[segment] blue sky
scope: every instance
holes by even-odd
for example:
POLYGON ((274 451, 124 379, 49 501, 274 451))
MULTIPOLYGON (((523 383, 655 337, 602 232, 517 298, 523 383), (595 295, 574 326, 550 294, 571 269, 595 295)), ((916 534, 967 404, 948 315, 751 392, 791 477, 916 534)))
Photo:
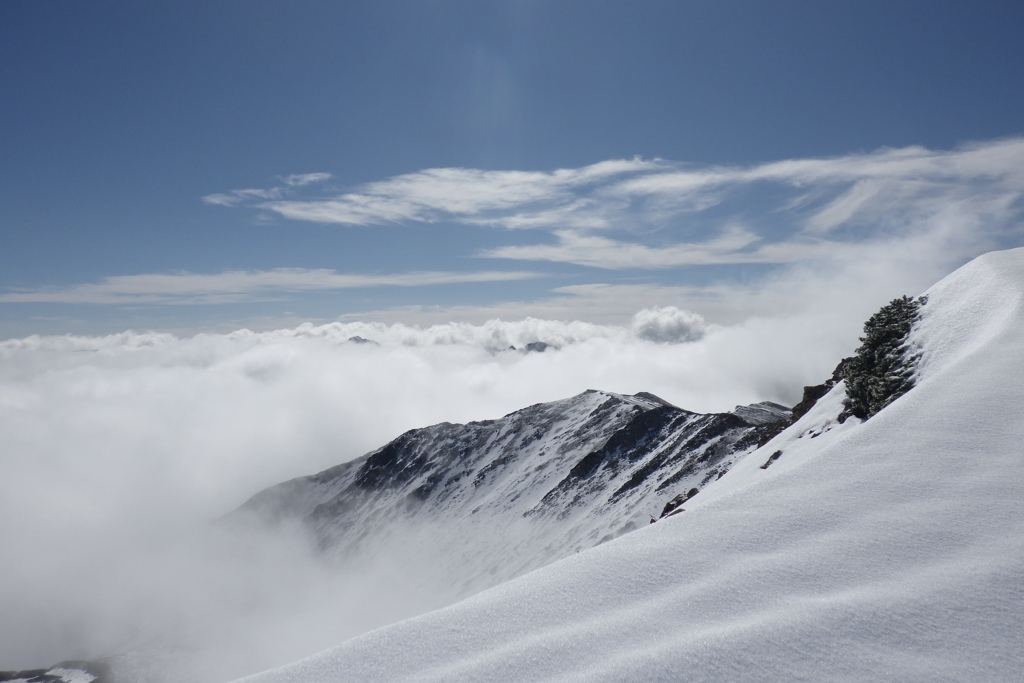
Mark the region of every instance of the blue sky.
POLYGON ((530 316, 620 323, 644 308, 674 306, 725 324, 802 306, 809 295, 860 296, 869 304, 922 288, 978 252, 1021 244, 1024 161, 1024 9, 1018 2, 489 2, 41 2, 6 0, 0 14, 0 338, 53 333, 108 333, 130 328, 180 331, 259 329, 341 319, 421 324, 530 316))

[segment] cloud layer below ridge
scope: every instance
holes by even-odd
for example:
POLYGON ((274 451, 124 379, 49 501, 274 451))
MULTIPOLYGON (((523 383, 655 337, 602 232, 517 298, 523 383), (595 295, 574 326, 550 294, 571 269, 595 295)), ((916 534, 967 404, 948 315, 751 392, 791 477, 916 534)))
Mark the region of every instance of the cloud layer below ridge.
POLYGON ((5 622, 0 628, 0 661, 12 669, 137 649, 211 647, 213 663, 254 662, 265 668, 308 654, 367 629, 436 606, 434 596, 399 591, 368 576, 331 573, 305 552, 298 538, 224 540, 208 524, 266 486, 327 468, 371 451, 409 429, 431 424, 494 418, 537 402, 560 399, 592 387, 626 393, 650 391, 691 410, 712 411, 762 399, 792 400, 801 386, 829 370, 836 343, 828 329, 814 331, 799 319, 722 327, 677 307, 643 309, 625 326, 537 319, 418 326, 359 322, 181 337, 159 333, 125 333, 101 337, 31 337, 0 342, 0 428, 5 444, 0 466, 0 535, 14 564, 0 564, 5 622), (525 350, 533 341, 550 345, 544 352, 525 350))

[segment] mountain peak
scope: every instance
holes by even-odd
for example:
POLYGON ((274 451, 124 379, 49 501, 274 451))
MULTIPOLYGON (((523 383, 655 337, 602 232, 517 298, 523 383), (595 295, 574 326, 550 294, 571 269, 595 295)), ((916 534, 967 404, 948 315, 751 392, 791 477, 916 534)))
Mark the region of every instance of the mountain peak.
POLYGON ((792 410, 769 400, 743 406, 738 406, 731 412, 752 425, 764 425, 782 422, 792 417, 792 410))
MULTIPOLYGON (((721 476, 736 459, 753 449, 769 421, 755 422, 733 413, 701 414, 685 411, 646 391, 632 395, 589 389, 571 398, 533 405, 497 419, 461 424, 442 423, 409 431, 380 448, 350 462, 267 489, 253 497, 231 517, 255 516, 265 520, 302 522, 322 551, 341 561, 410 552, 434 556, 456 580, 451 600, 608 540, 657 519, 668 502, 721 476), (402 526, 426 523, 436 530, 427 547, 403 537, 402 526), (386 540, 399 535, 408 546, 397 550, 386 540)), ((774 415, 777 409, 767 406, 749 410, 748 415, 774 415)))

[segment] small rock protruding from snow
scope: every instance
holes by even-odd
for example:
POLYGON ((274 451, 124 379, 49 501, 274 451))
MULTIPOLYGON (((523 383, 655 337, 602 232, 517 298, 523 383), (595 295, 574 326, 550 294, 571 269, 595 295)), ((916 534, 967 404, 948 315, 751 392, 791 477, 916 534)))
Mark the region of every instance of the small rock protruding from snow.
POLYGON ((783 450, 777 450, 773 452, 766 462, 760 466, 760 469, 766 469, 770 466, 783 454, 783 450))
POLYGON ((659 518, 660 519, 676 514, 683 511, 682 505, 699 493, 699 488, 692 488, 685 493, 680 494, 675 497, 666 504, 659 518))

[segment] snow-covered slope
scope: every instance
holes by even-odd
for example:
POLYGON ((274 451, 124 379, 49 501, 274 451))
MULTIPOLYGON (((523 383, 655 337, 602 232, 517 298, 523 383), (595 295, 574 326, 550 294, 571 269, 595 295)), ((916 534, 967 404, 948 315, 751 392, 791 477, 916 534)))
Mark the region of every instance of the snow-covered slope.
POLYGON ((924 353, 917 386, 866 422, 835 423, 842 397, 840 384, 797 423, 710 484, 679 514, 440 610, 366 634, 309 659, 246 679, 247 683, 367 681, 657 680, 722 681, 791 680, 1020 681, 1024 624, 1024 364, 1024 248, 982 256, 933 287, 911 340, 924 353))
POLYGON ((255 515, 263 520, 302 521, 322 550, 342 561, 376 567, 386 564, 407 568, 401 580, 424 582, 439 606, 649 524, 660 516, 668 502, 721 476, 736 459, 754 449, 767 424, 788 418, 787 409, 770 403, 738 408, 736 413, 698 414, 682 410, 648 393, 629 396, 589 390, 570 399, 531 406, 499 419, 462 425, 445 423, 407 432, 385 446, 357 460, 267 489, 250 499, 233 517, 255 515))
POLYGON ((96 665, 77 662, 69 662, 46 669, 38 669, 22 671, 14 671, 0 672, 0 682, 7 683, 104 683, 100 674, 91 673, 96 665))

